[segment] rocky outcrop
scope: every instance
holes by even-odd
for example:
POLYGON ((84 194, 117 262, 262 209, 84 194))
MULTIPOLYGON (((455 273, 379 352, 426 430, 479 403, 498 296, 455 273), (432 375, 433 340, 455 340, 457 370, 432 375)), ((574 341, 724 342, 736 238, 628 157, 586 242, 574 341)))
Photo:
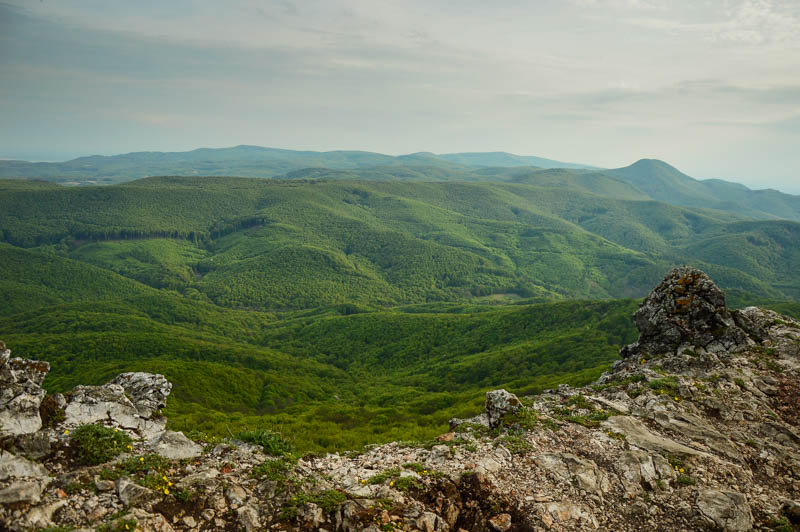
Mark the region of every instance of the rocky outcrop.
MULTIPOLYGON (((721 292, 702 272, 685 268, 670 272, 635 314, 642 335, 595 384, 577 389, 565 385, 522 400, 502 389, 486 393, 485 411, 468 420, 451 420, 452 431, 430 442, 384 444, 359 453, 268 457, 260 447, 233 440, 202 446, 177 433, 161 430, 151 435, 171 387, 162 376, 126 373, 104 386, 80 387, 51 404, 66 409, 66 418, 31 434, 7 436, 0 454, 0 529, 25 530, 53 526, 153 530, 296 530, 357 531, 403 530, 444 531, 723 530, 798 530, 800 517, 800 322, 755 307, 729 312, 721 292), (136 438, 116 462, 84 468, 73 461, 66 429, 89 419, 128 432, 136 438), (21 457, 27 448, 38 461, 21 457)), ((27 391, 37 394, 29 379, 27 391)))
POLYGON ((640 332, 639 340, 621 351, 623 357, 649 356, 675 352, 682 344, 715 352, 728 351, 749 343, 749 339, 744 331, 738 327, 726 305, 724 294, 703 271, 694 268, 682 267, 671 271, 664 279, 648 296, 634 315, 634 321, 640 332))
POLYGON ((18 358, 10 358, 11 351, 7 349, 4 343, 0 342, 0 437, 5 436, 33 433, 39 430, 42 425, 39 409, 46 392, 41 387, 42 382, 49 371, 50 367, 47 362, 25 360, 18 358))
POLYGON ((172 386, 163 375, 138 372, 122 374, 103 386, 78 386, 67 395, 68 401, 65 411, 65 425, 71 427, 99 422, 105 423, 134 432, 138 435, 147 438, 152 438, 164 432, 166 420, 158 414, 160 409, 164 407, 172 386))

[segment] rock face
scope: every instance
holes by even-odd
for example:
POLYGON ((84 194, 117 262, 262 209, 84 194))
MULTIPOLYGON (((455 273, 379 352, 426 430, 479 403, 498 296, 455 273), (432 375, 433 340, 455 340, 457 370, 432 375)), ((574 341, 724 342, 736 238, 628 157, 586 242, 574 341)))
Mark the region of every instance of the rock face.
POLYGON ((147 438, 152 438, 164 432, 166 421, 163 417, 157 415, 158 411, 166 405, 166 399, 172 389, 170 384, 163 375, 136 372, 121 374, 109 383, 101 386, 78 386, 68 394, 68 402, 65 411, 65 423, 68 427, 100 422, 105 423, 134 432, 138 435, 147 438))
MULTIPOLYGON (((324 530, 329 532, 397 530, 446 531, 723 530, 800 530, 800 322, 756 307, 730 312, 720 291, 701 271, 685 268, 672 271, 635 314, 642 335, 595 385, 578 388, 563 385, 522 401, 504 389, 487 392, 485 410, 469 420, 451 420, 453 431, 422 445, 394 442, 353 454, 310 455, 297 460, 265 455, 260 447, 235 441, 200 446, 180 433, 166 431, 159 415, 172 386, 160 375, 127 373, 102 386, 78 387, 63 398, 46 396, 42 409, 66 409, 66 419, 32 433, 0 437, 0 467, 0 530, 24 531, 50 527, 155 530, 324 530), (85 422, 99 422, 128 432, 136 438, 119 462, 86 467, 75 464, 66 429, 85 422)), ((37 363, 10 359, 5 349, 3 381, 39 398, 41 378, 37 363)), ((27 419, 35 414, 10 400, 4 404, 27 419)))
POLYGON ((521 408, 522 404, 518 398, 513 394, 503 389, 486 392, 485 408, 490 428, 496 427, 504 416, 517 411, 521 408))
POLYGON ((50 367, 47 362, 34 361, 17 358, 10 359, 11 351, 7 349, 4 343, 0 342, 0 436, 16 435, 32 433, 40 429, 42 425, 39 409, 41 403, 46 393, 41 387, 42 382, 49 371, 50 367))
POLYGON ((724 294, 703 271, 694 268, 682 267, 671 270, 664 279, 648 296, 634 315, 634 321, 641 334, 638 342, 623 349, 621 356, 629 357, 655 355, 674 352, 683 344, 715 351, 729 350, 748 342, 747 334, 738 327, 726 306, 724 294))
POLYGON ((145 419, 150 419, 158 411, 166 406, 166 401, 172 389, 172 385, 163 375, 140 372, 122 373, 109 383, 120 385, 133 403, 139 415, 145 419))
POLYGON ((712 527, 731 532, 745 532, 752 529, 753 519, 750 508, 745 496, 740 493, 732 491, 705 490, 698 493, 697 505, 701 514, 709 520, 712 527))

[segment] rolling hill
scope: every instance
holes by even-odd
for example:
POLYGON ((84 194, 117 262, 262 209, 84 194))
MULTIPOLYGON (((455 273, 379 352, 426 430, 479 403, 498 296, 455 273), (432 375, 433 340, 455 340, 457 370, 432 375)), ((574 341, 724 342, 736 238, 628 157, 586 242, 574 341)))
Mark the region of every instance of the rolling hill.
POLYGON ((585 384, 598 376, 617 355, 619 347, 633 339, 632 312, 637 298, 645 294, 670 266, 687 262, 703 267, 741 303, 769 303, 784 312, 797 312, 800 286, 793 266, 799 262, 800 223, 752 219, 719 210, 681 207, 655 201, 617 176, 591 170, 475 167, 472 182, 371 181, 344 176, 335 178, 255 179, 225 177, 151 177, 111 186, 65 187, 51 183, 22 180, 0 180, 0 285, 5 301, 0 310, 0 336, 18 354, 50 361, 54 367, 46 384, 51 391, 63 391, 78 383, 100 383, 121 371, 142 370, 164 373, 175 385, 168 414, 174 427, 220 433, 252 426, 280 427, 306 450, 348 449, 370 442, 429 438, 445 429, 447 420, 478 408, 485 390, 502 386, 519 393, 531 393, 562 382, 585 384), (479 179, 488 173, 500 177, 492 183, 479 179))
POLYGON ((288 179, 448 182, 515 182, 572 188, 577 185, 583 190, 620 199, 650 199, 680 206, 717 210, 755 219, 784 219, 800 221, 800 197, 771 190, 752 190, 742 185, 719 180, 695 180, 660 160, 644 159, 624 168, 606 170, 588 166, 502 152, 436 154, 425 152, 396 156, 360 151, 338 151, 324 152, 287 150, 244 145, 230 148, 211 149, 204 148, 186 152, 140 152, 111 156, 91 156, 58 163, 31 163, 23 161, 0 161, 0 178, 37 179, 72 185, 115 184, 150 176, 231 176, 288 179))

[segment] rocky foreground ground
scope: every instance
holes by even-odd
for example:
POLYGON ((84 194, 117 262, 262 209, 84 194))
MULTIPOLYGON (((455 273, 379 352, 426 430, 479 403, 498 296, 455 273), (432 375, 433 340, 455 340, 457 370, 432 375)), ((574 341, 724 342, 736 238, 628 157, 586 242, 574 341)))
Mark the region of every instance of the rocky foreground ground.
POLYGON ((485 412, 469 420, 452 420, 450 432, 429 443, 382 445, 360 453, 294 457, 277 434, 253 433, 244 441, 193 442, 180 433, 167 431, 160 413, 172 386, 160 375, 125 373, 102 387, 79 387, 64 396, 47 396, 40 385, 49 368, 46 363, 19 359, 0 348, 0 529, 101 530, 421 530, 425 531, 490 530, 800 530, 800 322, 754 307, 729 312, 721 291, 701 271, 685 268, 671 271, 633 316, 641 334, 638 342, 621 350, 622 358, 594 385, 577 389, 566 386, 522 400, 503 390, 488 392, 485 412), (113 458, 90 453, 103 437, 117 443, 120 454, 113 458), (106 431, 87 433, 86 425, 105 425, 106 431))

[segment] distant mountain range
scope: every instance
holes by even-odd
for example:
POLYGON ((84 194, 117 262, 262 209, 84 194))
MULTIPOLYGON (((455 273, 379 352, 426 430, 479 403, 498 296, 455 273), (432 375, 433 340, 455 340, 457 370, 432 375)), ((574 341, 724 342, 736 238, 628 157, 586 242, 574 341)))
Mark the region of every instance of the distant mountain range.
POLYGON ((585 190, 621 199, 656 200, 674 205, 718 210, 754 219, 783 219, 800 221, 800 197, 773 190, 752 190, 743 185, 720 180, 696 180, 662 161, 645 158, 625 168, 606 169, 530 156, 521 156, 503 152, 435 154, 426 152, 397 156, 361 151, 298 151, 242 145, 230 148, 211 149, 204 148, 186 152, 138 152, 121 155, 83 157, 60 163, 34 163, 23 161, 0 161, 0 178, 40 179, 72 185, 115 184, 150 176, 226 176, 295 179, 454 182, 498 182, 571 187, 578 185, 585 190))

